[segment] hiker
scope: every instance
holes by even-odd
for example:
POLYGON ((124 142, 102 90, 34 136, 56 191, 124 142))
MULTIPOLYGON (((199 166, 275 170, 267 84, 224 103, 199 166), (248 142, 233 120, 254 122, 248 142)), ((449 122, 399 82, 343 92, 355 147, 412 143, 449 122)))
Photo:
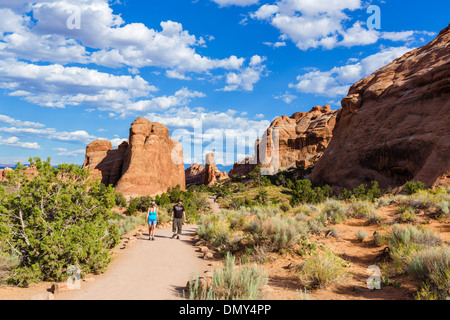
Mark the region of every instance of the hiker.
POLYGON ((148 224, 149 230, 149 240, 153 240, 154 242, 155 238, 154 236, 155 234, 155 230, 157 225, 158 219, 158 208, 155 202, 153 200, 151 203, 151 206, 148 211, 147 217, 146 219, 148 224))
POLYGON ((172 222, 173 220, 173 225, 172 229, 173 233, 172 240, 176 237, 178 238, 176 239, 180 239, 180 235, 182 231, 182 226, 183 224, 186 220, 185 209, 183 205, 182 204, 182 200, 179 200, 177 204, 173 207, 171 219, 172 222))

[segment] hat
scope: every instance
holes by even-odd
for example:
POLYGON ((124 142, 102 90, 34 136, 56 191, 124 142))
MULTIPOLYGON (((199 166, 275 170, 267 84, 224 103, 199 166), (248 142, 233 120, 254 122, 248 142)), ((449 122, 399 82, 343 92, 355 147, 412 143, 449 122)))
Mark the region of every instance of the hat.
POLYGON ((154 201, 152 201, 151 204, 154 205, 157 203, 154 201))

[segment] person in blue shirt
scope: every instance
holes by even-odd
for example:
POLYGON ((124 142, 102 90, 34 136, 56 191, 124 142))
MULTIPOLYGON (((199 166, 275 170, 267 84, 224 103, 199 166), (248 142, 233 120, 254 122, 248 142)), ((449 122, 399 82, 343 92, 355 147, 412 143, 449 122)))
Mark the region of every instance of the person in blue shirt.
POLYGON ((153 201, 152 200, 151 206, 148 211, 146 219, 148 224, 149 230, 149 240, 155 240, 155 230, 157 225, 158 219, 158 208, 155 202, 153 201))

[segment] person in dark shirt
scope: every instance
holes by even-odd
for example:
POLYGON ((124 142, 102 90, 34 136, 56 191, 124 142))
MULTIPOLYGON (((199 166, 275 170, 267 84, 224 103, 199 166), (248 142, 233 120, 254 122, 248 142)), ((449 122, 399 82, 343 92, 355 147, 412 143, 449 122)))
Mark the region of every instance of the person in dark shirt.
POLYGON ((180 239, 180 235, 182 231, 182 226, 185 221, 186 221, 185 210, 184 206, 182 204, 182 200, 179 200, 177 204, 173 208, 172 213, 171 220, 173 223, 172 229, 173 233, 172 240, 176 237, 178 238, 176 239, 180 239))

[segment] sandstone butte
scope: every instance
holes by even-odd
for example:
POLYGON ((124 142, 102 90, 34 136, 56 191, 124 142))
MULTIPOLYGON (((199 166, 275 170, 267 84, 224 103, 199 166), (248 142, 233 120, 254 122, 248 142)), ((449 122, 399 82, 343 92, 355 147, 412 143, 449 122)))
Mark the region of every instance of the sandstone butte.
POLYGON ((344 187, 352 187, 374 180, 378 181, 382 187, 397 187, 408 181, 421 181, 432 187, 439 185, 449 185, 450 179, 450 24, 431 43, 407 53, 351 87, 347 96, 343 99, 332 141, 313 170, 311 178, 315 183, 344 187))
POLYGON ((183 190, 185 189, 185 178, 182 147, 180 143, 171 139, 167 127, 158 123, 153 123, 144 118, 138 118, 132 123, 128 142, 123 142, 118 148, 113 150, 110 141, 102 140, 96 140, 87 146, 84 167, 90 170, 92 178, 98 178, 106 185, 112 184, 117 192, 129 196, 156 195, 166 192, 168 188, 180 185, 183 190))
POLYGON ((275 119, 266 131, 262 138, 256 141, 255 151, 258 157, 247 158, 234 164, 233 168, 229 173, 230 178, 235 175, 240 176, 246 175, 254 169, 257 164, 265 167, 270 163, 272 167, 276 167, 280 170, 284 170, 301 166, 308 167, 312 161, 314 161, 323 154, 331 140, 334 127, 336 123, 337 111, 332 111, 329 105, 323 107, 317 106, 308 112, 298 112, 289 117, 285 115, 275 119), (272 141, 278 141, 278 156, 272 153, 272 146, 276 149, 277 143, 273 144, 272 141))
POLYGON ((208 186, 212 185, 218 181, 224 180, 229 178, 226 172, 222 172, 216 167, 215 162, 214 153, 210 153, 206 155, 205 162, 205 167, 196 163, 192 165, 187 169, 185 170, 186 180, 186 185, 195 185, 204 184, 208 186))

